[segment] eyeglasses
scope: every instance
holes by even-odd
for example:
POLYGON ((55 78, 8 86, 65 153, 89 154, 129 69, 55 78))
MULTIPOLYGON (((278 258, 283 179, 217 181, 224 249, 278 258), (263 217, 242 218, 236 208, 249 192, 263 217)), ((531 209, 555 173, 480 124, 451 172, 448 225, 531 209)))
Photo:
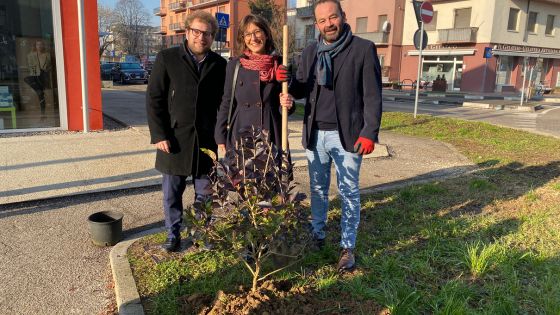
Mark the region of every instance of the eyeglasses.
POLYGON ((209 38, 213 36, 212 32, 207 31, 203 31, 198 29, 193 28, 189 28, 189 29, 195 37, 200 37, 202 35, 207 38, 209 38))
POLYGON ((254 35, 255 37, 256 38, 261 38, 263 36, 264 32, 262 30, 258 29, 250 33, 245 33, 243 34, 243 38, 246 40, 250 40, 254 35))

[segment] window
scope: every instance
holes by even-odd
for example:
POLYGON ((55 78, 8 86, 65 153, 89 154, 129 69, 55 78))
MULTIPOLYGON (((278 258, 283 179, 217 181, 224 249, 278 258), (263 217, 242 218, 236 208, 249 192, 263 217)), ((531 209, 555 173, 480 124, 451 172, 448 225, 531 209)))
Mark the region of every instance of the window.
POLYGON ((307 45, 307 42, 313 39, 314 39, 315 31, 315 26, 311 24, 312 25, 306 25, 305 28, 305 41, 307 45))
POLYGON ((435 31, 437 28, 437 11, 434 11, 433 13, 433 17, 431 22, 427 24, 424 24, 424 29, 427 31, 435 31))
POLYGON ((367 31, 368 17, 360 17, 356 18, 356 33, 366 33, 367 31))
POLYGON ((62 63, 57 57, 55 52, 56 44, 52 35, 56 31, 53 27, 53 16, 56 16, 51 5, 52 1, 36 0, 25 1, 0 1, 0 110, 0 129, 52 128, 60 126, 59 102, 58 93, 57 65, 62 63))
POLYGON ((554 35, 554 28, 555 16, 553 15, 548 15, 547 20, 545 32, 546 35, 554 35))
POLYGON ((383 29, 383 26, 386 21, 387 23, 387 15, 379 15, 378 18, 378 26, 377 30, 380 31, 384 30, 383 29))
POLYGON ((536 33, 537 31, 537 12, 529 12, 528 21, 527 32, 532 33, 536 33))
POLYGON ((454 28, 468 28, 470 27, 471 13, 471 8, 465 8, 463 9, 456 9, 455 12, 455 19, 454 28))
POLYGON ((518 26, 519 16, 520 10, 516 8, 510 8, 508 22, 507 30, 512 31, 518 31, 518 26))
POLYGON ((511 76, 513 68, 513 57, 511 56, 500 56, 499 58, 499 62, 497 72, 496 84, 501 85, 506 85, 510 84, 511 76))

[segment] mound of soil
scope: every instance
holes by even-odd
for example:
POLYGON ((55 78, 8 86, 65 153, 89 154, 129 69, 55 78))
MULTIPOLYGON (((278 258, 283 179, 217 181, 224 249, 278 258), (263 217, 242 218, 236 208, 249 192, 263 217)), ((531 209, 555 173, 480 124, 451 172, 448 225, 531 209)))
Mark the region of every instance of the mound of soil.
POLYGON ((226 294, 220 291, 216 297, 202 294, 194 294, 178 298, 182 314, 216 315, 229 314, 239 315, 252 314, 272 315, 277 314, 304 315, 319 314, 354 314, 358 313, 369 314, 389 314, 373 301, 365 300, 360 301, 346 292, 338 292, 335 299, 331 298, 320 297, 317 292, 307 287, 294 287, 287 281, 265 281, 254 293, 240 288, 240 292, 236 293, 226 294))

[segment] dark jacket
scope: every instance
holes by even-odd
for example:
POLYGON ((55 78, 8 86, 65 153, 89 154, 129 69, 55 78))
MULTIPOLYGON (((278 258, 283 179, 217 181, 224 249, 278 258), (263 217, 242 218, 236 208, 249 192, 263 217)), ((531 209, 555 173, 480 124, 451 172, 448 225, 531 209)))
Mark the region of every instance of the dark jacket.
POLYGON ((216 152, 217 147, 213 135, 217 111, 222 97, 226 63, 225 59, 213 52, 209 52, 203 64, 200 75, 184 44, 180 46, 163 50, 157 56, 152 71, 147 90, 147 107, 148 121, 152 144, 168 139, 171 144, 171 153, 167 154, 157 149, 155 168, 165 174, 186 176, 203 174, 207 173, 212 165, 212 161, 204 154, 200 153, 199 148, 206 148, 216 152))
MULTIPOLYGON (((219 109, 215 131, 215 141, 219 144, 225 144, 229 148, 233 147, 238 137, 238 131, 244 128, 248 128, 252 126, 259 127, 269 131, 271 141, 281 149, 281 111, 279 99, 279 95, 281 92, 281 83, 274 81, 265 84, 262 90, 258 71, 246 69, 240 66, 237 79, 235 95, 232 112, 230 134, 227 133, 227 122, 232 92, 233 77, 236 63, 240 61, 237 57, 229 61, 226 70, 226 76, 222 101, 219 109)), ((296 107, 292 107, 290 113, 294 111, 296 107)), ((277 60, 282 61, 281 56, 277 60)))
MULTIPOLYGON (((382 91, 380 66, 375 45, 370 41, 354 36, 349 45, 334 58, 333 63, 334 88, 338 130, 343 147, 351 153, 355 143, 360 136, 368 138, 377 142, 382 114, 382 91)), ((310 142, 318 93, 316 78, 317 42, 315 42, 304 49, 295 78, 290 85, 290 93, 295 99, 306 98, 302 143, 305 149, 310 142)))

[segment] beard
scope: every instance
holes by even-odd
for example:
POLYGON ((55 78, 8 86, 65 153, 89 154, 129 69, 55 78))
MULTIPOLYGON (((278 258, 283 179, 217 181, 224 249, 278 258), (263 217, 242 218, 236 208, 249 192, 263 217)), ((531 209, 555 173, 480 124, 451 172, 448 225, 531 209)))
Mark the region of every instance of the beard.
POLYGON ((210 49, 210 45, 211 46, 208 42, 205 44, 203 44, 199 42, 188 42, 188 46, 191 51, 196 54, 203 54, 207 53, 210 49))
POLYGON ((322 38, 328 42, 333 42, 339 39, 339 38, 341 34, 341 28, 333 25, 329 27, 324 29, 320 31, 322 38), (333 33, 328 33, 326 32, 331 32, 329 31, 336 31, 333 33))

